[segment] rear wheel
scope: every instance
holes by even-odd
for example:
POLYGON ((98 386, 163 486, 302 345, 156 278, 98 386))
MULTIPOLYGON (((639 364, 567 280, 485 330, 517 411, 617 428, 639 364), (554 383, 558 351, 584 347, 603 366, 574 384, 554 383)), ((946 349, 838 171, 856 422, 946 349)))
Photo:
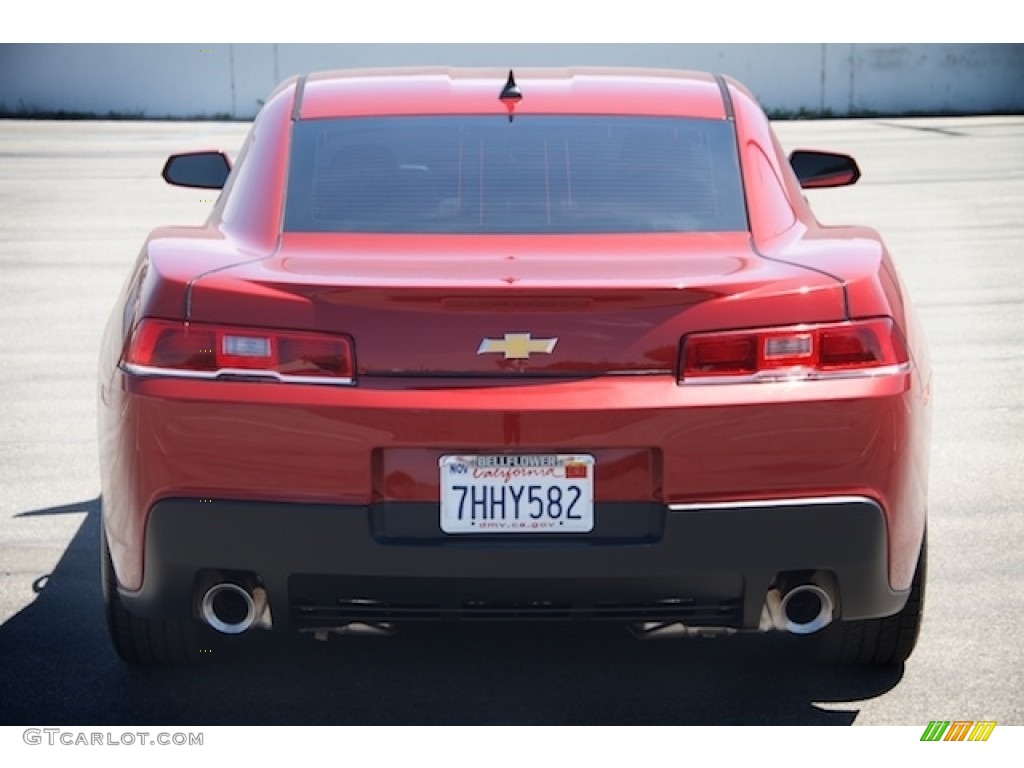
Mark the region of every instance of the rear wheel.
POLYGON ((117 583, 103 527, 101 522, 100 547, 101 584, 110 636, 115 650, 124 661, 142 665, 158 665, 163 666, 193 663, 202 659, 203 643, 212 652, 212 645, 204 639, 203 627, 195 620, 179 620, 142 617, 130 613, 121 602, 117 588, 117 583))
POLYGON ((835 622, 821 632, 819 649, 824 662, 844 666, 872 666, 881 667, 901 664, 909 658, 917 643, 923 612, 927 563, 927 534, 923 541, 910 595, 904 608, 894 615, 876 619, 835 622))

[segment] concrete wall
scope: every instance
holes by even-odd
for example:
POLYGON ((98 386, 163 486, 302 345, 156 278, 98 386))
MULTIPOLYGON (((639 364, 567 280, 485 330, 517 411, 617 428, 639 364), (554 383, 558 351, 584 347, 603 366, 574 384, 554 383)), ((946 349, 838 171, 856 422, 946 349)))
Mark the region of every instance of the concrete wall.
POLYGON ((151 117, 226 116, 251 119, 263 99, 279 81, 293 74, 320 69, 421 64, 521 66, 598 64, 703 69, 735 76, 750 87, 768 110, 791 113, 828 111, 837 115, 869 111, 893 114, 948 111, 968 113, 1024 112, 1024 45, 923 44, 907 45, 842 44, 335 44, 204 44, 188 45, 18 44, 0 45, 0 109, 9 113, 29 110, 133 113, 151 117))

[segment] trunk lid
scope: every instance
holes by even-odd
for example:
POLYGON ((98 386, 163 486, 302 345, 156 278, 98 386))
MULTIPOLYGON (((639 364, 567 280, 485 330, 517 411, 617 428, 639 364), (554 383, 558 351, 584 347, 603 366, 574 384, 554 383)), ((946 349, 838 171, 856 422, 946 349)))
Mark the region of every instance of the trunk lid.
POLYGON ((354 339, 358 375, 445 376, 571 376, 610 373, 670 373, 676 370, 680 340, 686 332, 841 319, 843 315, 842 287, 833 279, 811 270, 759 257, 751 250, 747 233, 701 234, 675 233, 606 235, 439 235, 285 234, 275 255, 203 276, 192 286, 191 319, 196 321, 345 333, 354 339))

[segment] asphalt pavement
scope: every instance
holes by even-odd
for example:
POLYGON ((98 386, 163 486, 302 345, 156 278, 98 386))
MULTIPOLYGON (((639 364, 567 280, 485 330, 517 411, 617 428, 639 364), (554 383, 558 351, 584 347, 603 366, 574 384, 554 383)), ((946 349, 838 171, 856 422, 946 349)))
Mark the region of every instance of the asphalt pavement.
POLYGON ((924 626, 917 651, 904 667, 888 671, 834 670, 807 663, 804 645, 782 636, 739 636, 712 640, 638 641, 614 627, 499 626, 421 627, 387 639, 252 636, 238 654, 190 669, 136 669, 120 663, 107 641, 97 572, 98 476, 95 425, 96 360, 101 329, 148 230, 167 223, 201 223, 210 205, 210 193, 167 187, 158 174, 170 152, 206 148, 238 150, 247 124, 209 123, 0 121, 0 449, 0 724, 263 724, 377 723, 548 724, 921 724, 937 719, 991 720, 1024 726, 1024 513, 1024 338, 1020 333, 1024 296, 1024 116, 787 121, 775 124, 784 146, 848 151, 859 160, 864 178, 852 188, 815 191, 808 196, 823 223, 862 223, 883 231, 931 340, 935 395, 930 521, 930 569, 924 626))

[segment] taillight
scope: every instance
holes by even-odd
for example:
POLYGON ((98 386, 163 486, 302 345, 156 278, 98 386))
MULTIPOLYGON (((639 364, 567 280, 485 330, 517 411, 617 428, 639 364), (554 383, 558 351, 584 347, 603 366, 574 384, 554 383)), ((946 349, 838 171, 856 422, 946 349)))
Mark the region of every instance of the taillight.
POLYGON ((896 370, 908 364, 909 356, 901 334, 891 318, 875 318, 837 323, 691 334, 684 338, 679 380, 690 383, 734 381, 738 382, 875 375, 896 370))
POLYGON ((167 375, 197 378, 265 378, 288 382, 350 384, 354 377, 354 364, 351 340, 347 337, 312 332, 224 326, 147 318, 141 321, 130 338, 122 359, 124 369, 140 375, 167 375))

